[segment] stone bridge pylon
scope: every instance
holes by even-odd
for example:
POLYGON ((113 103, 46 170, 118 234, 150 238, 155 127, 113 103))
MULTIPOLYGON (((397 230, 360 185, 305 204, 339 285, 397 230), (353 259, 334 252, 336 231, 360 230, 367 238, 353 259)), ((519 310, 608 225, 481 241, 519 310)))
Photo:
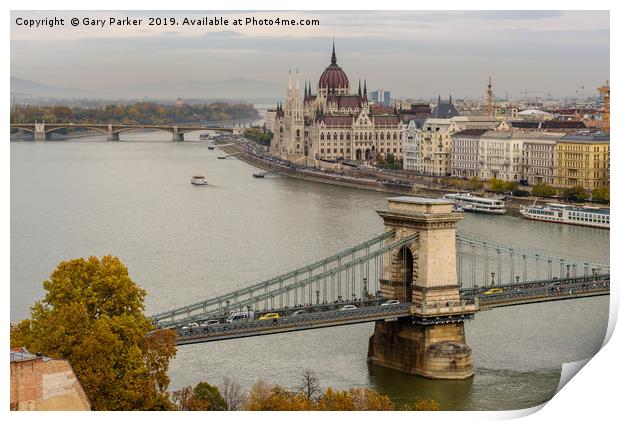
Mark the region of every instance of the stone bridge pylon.
POLYGON ((472 350, 465 343, 464 321, 473 318, 477 305, 467 305, 460 299, 456 260, 456 223, 463 217, 452 211, 452 202, 442 199, 411 197, 396 197, 388 199, 388 209, 376 211, 383 218, 385 230, 395 230, 396 234, 391 242, 419 233, 418 239, 393 251, 384 261, 380 292, 382 297, 411 303, 411 316, 397 320, 376 322, 374 333, 369 339, 368 361, 375 364, 426 377, 440 379, 464 379, 473 375, 472 350))

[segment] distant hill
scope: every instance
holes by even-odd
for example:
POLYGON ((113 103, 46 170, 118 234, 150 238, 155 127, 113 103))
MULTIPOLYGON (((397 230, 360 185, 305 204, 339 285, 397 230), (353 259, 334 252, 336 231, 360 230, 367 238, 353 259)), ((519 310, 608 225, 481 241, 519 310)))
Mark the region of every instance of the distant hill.
POLYGON ((256 98, 279 98, 286 96, 286 85, 243 78, 233 78, 216 81, 199 81, 174 80, 164 83, 120 84, 102 92, 89 91, 73 88, 48 85, 16 77, 11 77, 11 95, 18 99, 49 98, 65 99, 70 98, 99 99, 161 99, 192 98, 241 100, 245 99, 250 101, 256 98))
POLYGON ((32 81, 11 76, 10 80, 11 86, 11 96, 19 97, 43 97, 66 98, 79 98, 94 97, 98 96, 96 93, 72 88, 47 85, 32 81))

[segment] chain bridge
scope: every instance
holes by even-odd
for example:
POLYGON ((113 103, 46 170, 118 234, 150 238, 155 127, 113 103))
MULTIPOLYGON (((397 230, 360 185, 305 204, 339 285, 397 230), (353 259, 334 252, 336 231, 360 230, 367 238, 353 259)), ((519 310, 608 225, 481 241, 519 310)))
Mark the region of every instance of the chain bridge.
POLYGON ((26 132, 33 133, 34 140, 48 140, 53 132, 64 129, 86 129, 95 131, 105 133, 108 141, 116 141, 120 140, 120 133, 124 132, 140 130, 158 130, 171 132, 173 141, 183 141, 185 133, 196 131, 212 131, 234 133, 238 133, 243 129, 220 125, 216 126, 202 125, 150 125, 128 124, 103 124, 71 123, 51 124, 43 122, 34 122, 36 123, 14 124, 10 125, 11 129, 21 130, 26 132))
POLYGON ((441 199, 400 197, 388 199, 388 210, 377 211, 385 223, 385 232, 333 255, 278 276, 205 300, 150 316, 157 328, 175 328, 179 345, 360 323, 375 322, 375 333, 369 341, 368 361, 416 374, 437 378, 464 378, 472 374, 471 351, 465 344, 463 322, 474 317, 475 312, 500 307, 609 294, 609 264, 536 250, 519 248, 455 231, 456 223, 462 216, 451 212, 451 204, 441 199), (225 322, 228 316, 235 313, 254 316, 241 321, 225 322), (445 368, 446 357, 455 363, 445 368))

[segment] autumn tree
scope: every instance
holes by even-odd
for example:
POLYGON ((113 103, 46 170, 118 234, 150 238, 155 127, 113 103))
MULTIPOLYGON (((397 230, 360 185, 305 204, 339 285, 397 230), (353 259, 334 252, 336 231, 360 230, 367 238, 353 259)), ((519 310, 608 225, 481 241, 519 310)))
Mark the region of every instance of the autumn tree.
POLYGON ((253 385, 249 394, 245 409, 253 411, 308 411, 314 409, 312 406, 302 394, 289 391, 280 386, 270 386, 262 381, 253 385))
POLYGON ((350 411, 372 411, 395 410, 394 404, 387 395, 382 395, 372 389, 364 388, 352 388, 347 391, 336 391, 329 387, 326 392, 321 397, 316 405, 316 409, 320 410, 339 411, 347 410, 350 411))
POLYGON ((537 183, 532 189, 532 194, 533 196, 542 197, 551 197, 556 195, 557 194, 557 190, 552 186, 546 183, 537 183))
POLYGON ((436 401, 432 399, 419 399, 419 400, 415 402, 414 407, 415 410, 420 411, 438 411, 442 408, 440 408, 440 404, 436 401))
POLYGON ((473 190, 480 190, 484 187, 484 183, 479 177, 475 176, 474 176, 467 181, 467 188, 473 190))
POLYGON ((44 299, 35 303, 31 309, 30 318, 22 321, 11 332, 11 347, 25 346, 32 352, 39 352, 46 356, 68 360, 95 410, 157 410, 170 409, 171 405, 166 392, 169 382, 167 371, 169 362, 176 353, 174 331, 161 331, 149 336, 153 324, 144 315, 144 300, 146 292, 135 284, 128 275, 127 269, 117 257, 105 256, 100 260, 96 257, 74 259, 60 263, 43 285, 46 292, 44 299))

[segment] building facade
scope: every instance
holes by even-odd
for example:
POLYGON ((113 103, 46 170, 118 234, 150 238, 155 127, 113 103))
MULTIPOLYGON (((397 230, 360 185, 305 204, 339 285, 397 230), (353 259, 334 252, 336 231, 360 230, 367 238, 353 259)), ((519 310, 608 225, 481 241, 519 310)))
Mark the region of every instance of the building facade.
POLYGON ((55 359, 33 354, 24 348, 17 348, 10 351, 10 410, 90 410, 90 403, 68 360, 55 359))
MULTIPOLYGON (((406 129, 403 146, 404 152, 404 169, 430 175, 442 176, 453 175, 452 154, 452 134, 468 129, 493 129, 499 124, 500 120, 494 117, 482 116, 456 116, 449 118, 428 118, 422 122, 418 120, 410 121, 406 129)), ((457 111, 452 107, 451 100, 447 103, 440 103, 444 109, 433 113, 437 115, 450 115, 457 111)))
POLYGON ((556 184, 560 187, 566 188, 580 186, 590 190, 597 188, 610 186, 610 164, 609 135, 567 135, 557 140, 556 149, 557 158, 556 179, 556 184))
POLYGON ((310 84, 305 85, 303 95, 300 89, 299 77, 296 73, 294 84, 290 72, 286 101, 284 105, 277 108, 270 153, 283 159, 309 165, 320 165, 320 160, 339 160, 373 161, 393 155, 396 160, 402 159, 402 140, 404 129, 402 117, 396 109, 386 109, 383 105, 373 106, 369 100, 366 84, 358 83, 357 92, 352 92, 347 75, 338 65, 334 46, 330 63, 321 76, 314 94, 310 84))

